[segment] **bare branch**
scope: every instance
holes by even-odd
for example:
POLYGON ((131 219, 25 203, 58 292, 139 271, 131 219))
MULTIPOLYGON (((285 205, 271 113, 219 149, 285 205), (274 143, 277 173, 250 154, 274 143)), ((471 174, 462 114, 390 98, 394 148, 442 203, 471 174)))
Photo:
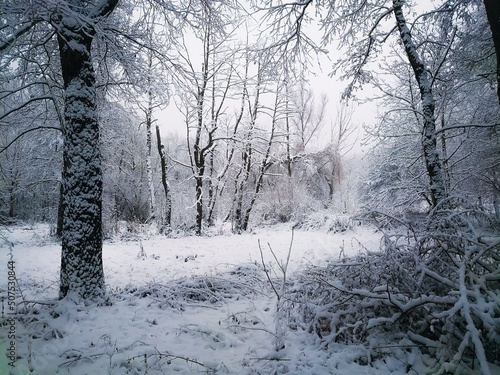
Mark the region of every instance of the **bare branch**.
POLYGON ((24 24, 19 28, 16 30, 0 44, 0 52, 4 51, 5 50, 11 46, 18 39, 23 35, 30 31, 35 25, 41 21, 42 20, 32 20, 24 24))
POLYGON ((8 148, 20 138, 25 135, 33 131, 46 129, 53 130, 57 130, 62 132, 62 128, 61 127, 51 126, 39 126, 37 127, 28 129, 19 134, 4 147, 0 150, 0 154, 7 150, 8 148))

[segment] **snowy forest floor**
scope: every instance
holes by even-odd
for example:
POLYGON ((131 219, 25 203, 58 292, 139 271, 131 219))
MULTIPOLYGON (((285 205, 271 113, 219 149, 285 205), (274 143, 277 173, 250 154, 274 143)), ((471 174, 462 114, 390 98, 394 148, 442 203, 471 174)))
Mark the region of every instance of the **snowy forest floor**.
MULTIPOLYGON (((45 225, 18 225, 4 232, 4 237, 13 244, 12 252, 18 293, 16 297, 18 320, 14 327, 8 322, 7 266, 10 259, 9 248, 3 243, 0 251, 2 314, 0 373, 49 375, 58 374, 332 374, 340 375, 424 374, 432 373, 433 360, 414 351, 411 367, 398 348, 389 349, 389 356, 373 357, 374 349, 336 344, 322 346, 318 335, 294 324, 287 324, 281 334, 276 331, 281 322, 276 322, 277 295, 272 287, 279 285, 283 275, 278 263, 285 264, 293 235, 290 224, 260 228, 251 233, 233 235, 223 230, 213 236, 168 238, 160 235, 123 235, 106 241, 103 250, 104 269, 111 302, 109 306, 88 306, 68 298, 57 303, 60 256, 60 245, 49 234, 49 227, 45 225), (15 335, 16 367, 9 366, 7 336, 10 332, 15 335), (284 348, 276 352, 277 333, 282 336, 284 348), (269 271, 273 285, 268 280, 265 269, 269 271)), ((368 226, 356 226, 337 233, 322 229, 294 230, 287 280, 293 280, 293 274, 310 265, 322 266, 330 260, 380 249, 381 233, 368 226)), ((280 319, 286 319, 293 311, 280 314, 280 319)), ((492 366, 492 373, 500 374, 497 367, 492 366)))

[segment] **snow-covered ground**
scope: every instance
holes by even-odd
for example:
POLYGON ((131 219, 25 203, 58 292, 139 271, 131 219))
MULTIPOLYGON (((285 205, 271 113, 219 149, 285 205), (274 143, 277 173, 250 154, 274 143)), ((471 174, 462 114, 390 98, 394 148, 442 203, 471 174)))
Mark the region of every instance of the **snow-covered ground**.
MULTIPOLYGON (((354 362, 364 348, 333 345, 326 350, 319 350, 316 335, 294 326, 286 326, 284 350, 276 351, 276 297, 263 270, 262 263, 277 276, 276 283, 282 278, 277 262, 285 262, 290 248, 292 233, 291 227, 286 225, 259 229, 242 235, 221 234, 209 237, 193 237, 167 238, 160 236, 109 241, 104 244, 103 257, 106 280, 111 296, 111 306, 88 306, 68 300, 51 305, 57 298, 60 246, 50 238, 48 226, 37 225, 12 228, 3 235, 14 244, 12 252, 20 292, 16 299, 21 314, 25 306, 30 307, 30 316, 15 326, 15 348, 18 359, 14 368, 8 365, 6 337, 11 326, 7 322, 7 299, 2 299, 2 316, 0 373, 49 375, 56 374, 329 374, 344 375, 367 374, 407 374, 406 365, 395 356, 363 366, 354 362)), ((380 235, 373 228, 359 226, 341 233, 329 233, 325 230, 294 230, 288 276, 310 264, 322 265, 330 258, 336 259, 379 247, 380 235)), ((1 277, 0 288, 2 298, 6 297, 9 249, 3 242, 0 254, 1 277)), ((423 374, 424 370, 417 358, 411 372, 423 374)))

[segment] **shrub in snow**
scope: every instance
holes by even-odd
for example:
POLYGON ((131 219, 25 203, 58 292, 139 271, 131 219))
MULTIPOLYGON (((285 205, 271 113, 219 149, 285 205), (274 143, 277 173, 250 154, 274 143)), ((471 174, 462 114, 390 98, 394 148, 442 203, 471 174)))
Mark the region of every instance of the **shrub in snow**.
POLYGON ((277 272, 273 270, 277 278, 273 279, 271 275, 271 270, 266 265, 262 248, 259 240, 259 248, 263 267, 268 281, 276 297, 275 330, 275 344, 274 342, 275 351, 278 352, 285 348, 286 342, 287 325, 289 324, 289 318, 288 314, 291 306, 289 298, 287 298, 288 286, 287 280, 288 274, 288 268, 293 244, 294 232, 292 228, 292 233, 291 240, 286 260, 279 260, 276 254, 269 243, 268 244, 269 249, 276 263, 276 265, 279 271, 277 272))
POLYGON ((334 215, 329 211, 319 211, 311 214, 298 220, 295 227, 298 229, 308 230, 310 231, 314 230, 323 229, 329 232, 336 233, 341 233, 351 229, 355 226, 358 220, 353 220, 353 218, 348 215, 334 215))
POLYGON ((264 190, 265 194, 260 197, 253 212, 253 223, 264 223, 267 225, 274 225, 280 223, 286 223, 292 221, 300 221, 313 212, 319 210, 321 206, 320 202, 312 196, 307 187, 302 181, 299 183, 291 181, 288 176, 274 176, 273 180, 268 180, 264 186, 264 190))
POLYGON ((477 369, 483 374, 490 374, 488 363, 500 362, 500 352, 497 348, 500 343, 500 248, 499 224, 492 216, 461 201, 448 203, 445 208, 436 210, 420 222, 410 222, 386 217, 384 235, 380 251, 331 262, 324 267, 310 267, 300 277, 300 286, 295 293, 302 302, 296 316, 297 322, 304 324, 310 332, 318 336, 325 347, 333 343, 362 344, 375 353, 389 347, 416 348, 436 359, 438 374, 460 368, 477 369), (392 229, 387 226, 388 221, 393 223, 392 229))
POLYGON ((245 265, 240 265, 229 272, 229 276, 223 274, 216 276, 199 276, 183 277, 163 283, 152 282, 140 287, 130 285, 121 290, 115 291, 115 298, 120 299, 131 299, 126 295, 131 295, 135 298, 147 298, 151 299, 151 304, 164 308, 172 308, 185 312, 186 306, 204 304, 219 306, 226 300, 231 299, 238 299, 241 297, 251 297, 258 293, 262 293, 262 281, 265 277, 263 271, 259 267, 252 263, 245 265))

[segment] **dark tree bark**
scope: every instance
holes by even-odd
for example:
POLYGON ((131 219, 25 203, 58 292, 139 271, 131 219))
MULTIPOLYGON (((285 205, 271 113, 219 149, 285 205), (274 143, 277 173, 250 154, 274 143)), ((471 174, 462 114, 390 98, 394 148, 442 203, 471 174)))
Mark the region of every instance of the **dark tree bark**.
POLYGON ((105 289, 102 259, 102 181, 101 158, 99 146, 99 128, 97 112, 96 78, 92 62, 91 47, 99 23, 103 23, 116 7, 119 0, 105 0, 93 1, 74 0, 54 2, 46 1, 18 1, 15 7, 9 10, 11 16, 2 27, 2 37, 0 41, 0 52, 8 50, 26 36, 27 40, 19 42, 32 46, 45 45, 54 32, 57 36, 64 91, 63 159, 62 184, 62 244, 59 297, 63 298, 69 295, 90 300, 102 301, 105 296, 105 289), (45 27, 28 35, 36 25, 46 23, 45 27), (15 17, 19 17, 17 26, 15 17))
POLYGON ((263 187, 264 179, 267 171, 272 164, 270 162, 271 150, 274 140, 276 129, 277 123, 279 94, 279 90, 277 90, 273 112, 271 132, 267 145, 266 150, 261 163, 256 180, 254 191, 243 213, 241 220, 240 229, 245 232, 248 228, 250 216, 255 203, 263 187))
POLYGON ((170 191, 167 178, 166 158, 164 146, 161 141, 160 129, 158 125, 156 125, 156 129, 157 147, 160 158, 161 172, 161 176, 162 184, 165 196, 165 209, 164 216, 160 232, 163 233, 167 232, 171 225, 171 217, 172 205, 170 191))
POLYGON ((483 0, 484 2, 488 20, 492 34, 493 41, 496 55, 497 63, 496 69, 497 87, 497 95, 500 105, 500 2, 497 0, 483 0))
POLYGON ((15 203, 17 179, 17 173, 15 173, 15 174, 12 178, 9 188, 9 202, 8 217, 10 218, 14 218, 15 216, 15 203))
MULTIPOLYGON (((196 223, 195 232, 199 237, 202 233, 203 221, 203 174, 199 174, 199 175, 195 177, 195 182, 196 196, 195 194, 196 202, 196 223)), ((204 173, 204 167, 199 169, 199 173, 204 173)))
MULTIPOLYGON (((59 297, 63 298, 72 294, 84 299, 100 301, 106 296, 102 258, 102 180, 101 157, 99 142, 99 125, 97 115, 96 79, 91 56, 91 45, 95 31, 91 25, 79 23, 76 17, 62 17, 58 35, 60 58, 65 94, 63 168, 62 176, 63 196, 63 223, 59 297)), ((85 16, 91 19, 102 18, 111 13, 117 4, 118 0, 97 3, 96 9, 90 9, 85 16)))
MULTIPOLYGON (((196 235, 200 236, 202 232, 203 218, 203 182, 205 171, 205 159, 207 151, 213 144, 211 135, 214 133, 209 133, 209 140, 205 148, 201 146, 202 138, 202 131, 204 123, 203 118, 203 109, 205 101, 205 95, 209 78, 208 76, 211 34, 210 30, 206 32, 204 42, 204 58, 202 72, 202 80, 201 85, 198 86, 196 98, 197 100, 197 120, 196 133, 193 148, 193 158, 191 163, 195 176, 196 219, 195 230, 196 235)), ((188 132, 188 146, 189 144, 189 130, 188 132)))
POLYGON ((258 60, 258 72, 256 86, 256 92, 253 104, 253 107, 249 105, 250 125, 247 133, 247 137, 242 154, 242 162, 241 167, 236 176, 235 181, 234 188, 233 215, 233 233, 240 234, 247 229, 248 221, 245 225, 244 211, 243 206, 244 191, 249 179, 253 161, 253 149, 252 140, 260 105, 261 86, 262 80, 261 62, 258 60))
POLYGON ((251 138, 253 130, 253 125, 252 125, 248 136, 248 140, 242 153, 242 165, 236 176, 234 192, 235 197, 233 203, 234 207, 233 222, 234 222, 233 233, 240 234, 246 230, 247 225, 244 224, 243 209, 243 201, 245 193, 244 189, 248 182, 252 165, 253 155, 253 148, 251 142, 251 138))
POLYGON ((437 149, 435 109, 435 104, 429 72, 426 68, 418 52, 407 24, 403 13, 402 6, 404 2, 400 0, 393 0, 393 10, 400 35, 406 54, 414 73, 415 78, 419 86, 423 117, 423 125, 421 142, 423 151, 426 168, 430 181, 430 200, 433 207, 444 200, 446 195, 443 173, 442 168, 437 149))
POLYGON ((210 227, 214 225, 214 219, 213 217, 216 200, 216 182, 214 156, 214 151, 213 149, 209 156, 209 164, 208 162, 209 169, 208 192, 208 207, 207 222, 210 227))

